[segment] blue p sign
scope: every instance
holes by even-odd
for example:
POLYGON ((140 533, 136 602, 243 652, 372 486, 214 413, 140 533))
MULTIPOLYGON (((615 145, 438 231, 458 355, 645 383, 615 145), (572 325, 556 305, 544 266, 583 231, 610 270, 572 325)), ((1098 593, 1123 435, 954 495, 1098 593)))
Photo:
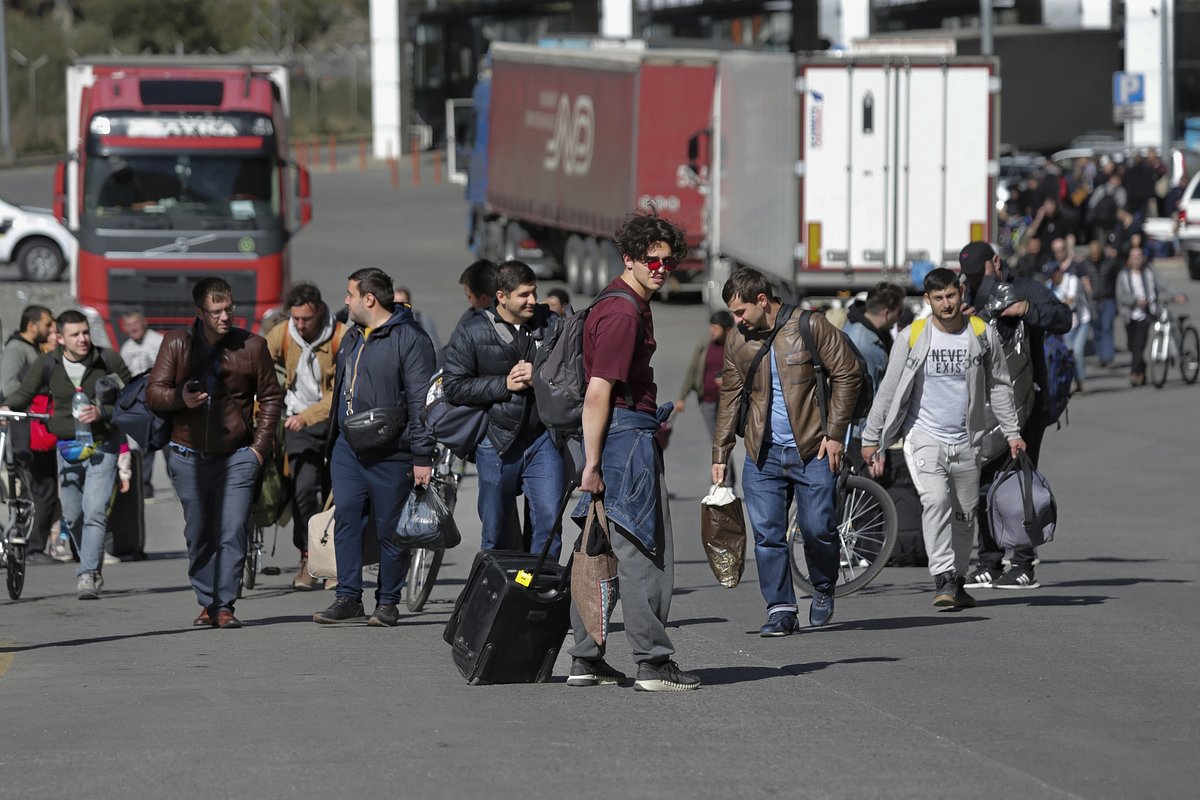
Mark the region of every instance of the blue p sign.
POLYGON ((1113 106, 1125 106, 1141 104, 1145 101, 1144 75, 1140 73, 1114 72, 1113 77, 1113 106))

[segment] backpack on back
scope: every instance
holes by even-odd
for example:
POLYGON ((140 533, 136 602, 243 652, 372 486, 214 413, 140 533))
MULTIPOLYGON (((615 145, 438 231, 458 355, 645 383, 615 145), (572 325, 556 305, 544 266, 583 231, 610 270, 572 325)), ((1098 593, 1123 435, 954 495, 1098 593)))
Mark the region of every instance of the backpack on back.
MULTIPOLYGON (((828 374, 813 340, 811 329, 811 317, 814 312, 807 310, 801 312, 799 323, 799 332, 806 348, 811 356, 817 383, 817 400, 821 415, 822 427, 826 427, 828 415, 827 406, 832 396, 832 390, 829 384, 828 374)), ((835 331, 849 347, 856 358, 861 382, 860 388, 850 419, 851 424, 859 422, 869 414, 874 397, 874 389, 866 361, 857 347, 845 332, 835 327, 835 331)))
POLYGON ((1067 346, 1062 336, 1047 334, 1044 340, 1044 356, 1046 368, 1046 384, 1043 388, 1044 421, 1046 425, 1057 423, 1061 426, 1061 419, 1067 408, 1076 375, 1076 364, 1072 350, 1067 346))
POLYGON ((533 387, 538 413, 543 424, 549 429, 562 432, 578 432, 582 426, 582 410, 587 381, 584 368, 583 345, 585 325, 590 312, 603 300, 614 297, 622 298, 639 310, 639 341, 642 327, 639 305, 632 296, 619 290, 605 290, 598 295, 590 306, 571 315, 549 336, 535 355, 533 370, 533 387))
POLYGON ((143 451, 151 452, 164 448, 170 441, 172 430, 172 422, 170 418, 150 409, 146 403, 146 389, 150 372, 148 371, 135 377, 123 388, 118 396, 112 412, 110 423, 124 434, 134 439, 143 451))

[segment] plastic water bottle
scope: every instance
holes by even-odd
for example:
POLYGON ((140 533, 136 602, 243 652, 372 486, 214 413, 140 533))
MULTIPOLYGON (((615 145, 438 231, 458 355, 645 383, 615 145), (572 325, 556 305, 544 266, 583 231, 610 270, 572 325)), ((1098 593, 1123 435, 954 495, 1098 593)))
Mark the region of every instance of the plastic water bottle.
POLYGON ((75 421, 75 441, 85 444, 89 444, 93 442, 93 437, 89 423, 82 422, 80 419, 83 409, 91 405, 87 397, 81 389, 77 389, 72 398, 72 415, 75 421))

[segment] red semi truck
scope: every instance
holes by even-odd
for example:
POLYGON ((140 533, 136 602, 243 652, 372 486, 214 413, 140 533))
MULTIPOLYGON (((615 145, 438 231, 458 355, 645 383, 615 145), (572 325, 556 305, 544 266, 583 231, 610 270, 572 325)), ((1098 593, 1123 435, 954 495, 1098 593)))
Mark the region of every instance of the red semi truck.
POLYGON ((544 277, 561 265, 573 290, 593 295, 624 268, 611 236, 631 212, 651 209, 686 229, 694 257, 674 271, 663 293, 700 291, 704 273, 704 199, 686 163, 690 139, 710 126, 717 65, 716 53, 666 50, 541 48, 532 46, 497 44, 492 47, 491 77, 482 79, 474 94, 475 136, 469 169, 470 233, 472 248, 479 257, 526 260, 544 277))
POLYGON ((111 342, 119 341, 114 323, 125 309, 142 308, 154 328, 184 325, 194 318, 190 289, 195 280, 208 274, 223 277, 233 286, 239 326, 256 328, 280 307, 289 278, 289 239, 313 218, 308 171, 288 161, 286 67, 182 57, 83 60, 67 68, 67 159, 56 171, 54 212, 79 240, 79 255, 72 269, 72 291, 87 314, 105 322, 111 342))

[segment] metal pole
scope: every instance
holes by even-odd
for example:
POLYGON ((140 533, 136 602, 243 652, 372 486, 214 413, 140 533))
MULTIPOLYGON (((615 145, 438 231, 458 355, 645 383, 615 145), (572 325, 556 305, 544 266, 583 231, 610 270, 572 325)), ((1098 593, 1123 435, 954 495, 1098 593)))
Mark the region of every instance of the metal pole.
POLYGON ((7 161, 12 161, 14 157, 11 132, 7 58, 8 50, 7 46, 5 20, 6 10, 6 0, 0 0, 0 156, 7 161))
POLYGON ((1161 157, 1169 161, 1173 137, 1174 124, 1171 61, 1171 35, 1172 25, 1170 0, 1162 0, 1160 8, 1161 61, 1160 74, 1162 98, 1161 132, 1162 142, 1160 153, 1161 157))
POLYGON ((993 27, 993 5, 992 0, 980 0, 980 51, 982 56, 990 56, 994 55, 993 27))

